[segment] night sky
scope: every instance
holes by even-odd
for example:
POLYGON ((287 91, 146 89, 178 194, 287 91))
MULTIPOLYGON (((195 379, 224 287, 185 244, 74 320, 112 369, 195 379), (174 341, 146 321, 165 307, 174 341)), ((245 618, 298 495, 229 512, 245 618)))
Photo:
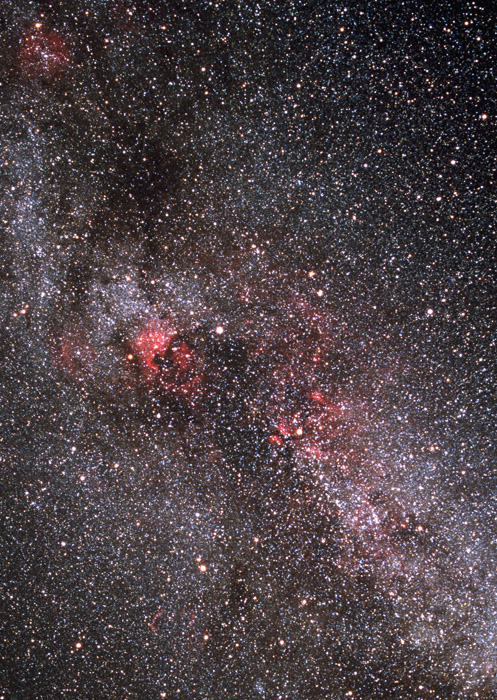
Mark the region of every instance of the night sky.
POLYGON ((497 305, 496 139, 497 8, 482 2, 276 0, 255 2, 155 0, 147 3, 3 0, 0 9, 0 321, 0 517, 0 700, 495 700, 497 696, 497 500, 496 427, 497 305))

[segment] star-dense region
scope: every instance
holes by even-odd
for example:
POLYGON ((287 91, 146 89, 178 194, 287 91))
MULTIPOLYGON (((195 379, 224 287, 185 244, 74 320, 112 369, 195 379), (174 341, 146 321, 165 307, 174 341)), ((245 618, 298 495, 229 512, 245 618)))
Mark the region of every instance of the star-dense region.
POLYGON ((5 0, 0 8, 0 310, 2 351, 0 357, 1 593, 0 700, 161 700, 495 700, 497 694, 497 470, 495 449, 497 309, 496 208, 496 9, 483 2, 252 0, 47 1, 5 0))

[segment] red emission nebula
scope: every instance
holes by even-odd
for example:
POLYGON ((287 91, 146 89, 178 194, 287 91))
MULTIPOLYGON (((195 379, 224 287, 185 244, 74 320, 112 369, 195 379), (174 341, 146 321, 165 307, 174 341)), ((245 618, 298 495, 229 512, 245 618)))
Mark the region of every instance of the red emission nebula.
POLYGON ((41 22, 36 22, 25 30, 21 38, 21 43, 19 51, 19 67, 22 75, 27 78, 51 81, 61 77, 72 66, 72 55, 68 40, 58 32, 48 28, 41 22))
MULTIPOLYGON (((162 415, 189 417, 181 429, 186 435, 192 426, 218 436, 233 429, 241 429, 260 442, 260 449, 272 452, 275 460, 291 452, 296 469, 309 476, 324 494, 316 506, 341 525, 343 551, 333 564, 349 578, 364 573, 389 584, 408 573, 409 565, 401 554, 406 538, 418 536, 423 530, 402 499, 385 498, 383 486, 396 476, 393 466, 388 467, 370 454, 370 434, 375 422, 367 387, 374 382, 373 372, 359 356, 351 359, 349 348, 355 342, 345 324, 338 324, 330 310, 310 306, 298 300, 289 301, 288 318, 271 318, 269 334, 256 320, 249 300, 243 297, 247 312, 240 322, 227 330, 212 323, 180 331, 172 318, 151 317, 113 348, 112 358, 121 358, 112 372, 115 378, 107 390, 128 403, 136 395, 158 407, 162 415), (242 348, 232 379, 219 396, 215 388, 227 366, 218 356, 226 343, 242 348), (234 425, 216 430, 216 406, 227 413, 232 412, 234 425), (347 366, 353 363, 353 373, 363 377, 358 386, 352 388, 347 381, 347 366)), ((60 333, 53 355, 56 366, 70 379, 102 389, 98 369, 109 352, 108 347, 90 341, 93 332, 71 329, 60 333)))

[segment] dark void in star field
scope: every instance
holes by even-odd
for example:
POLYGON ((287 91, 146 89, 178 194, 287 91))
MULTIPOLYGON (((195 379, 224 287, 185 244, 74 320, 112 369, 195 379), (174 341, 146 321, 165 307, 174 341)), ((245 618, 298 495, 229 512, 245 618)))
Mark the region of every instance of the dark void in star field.
POLYGON ((495 187, 496 62, 495 13, 475 2, 401 3, 280 1, 264 2, 21 2, 0 7, 1 283, 0 429, 2 608, 0 700, 160 700, 494 700, 497 696, 497 500, 495 383, 497 323, 495 187))

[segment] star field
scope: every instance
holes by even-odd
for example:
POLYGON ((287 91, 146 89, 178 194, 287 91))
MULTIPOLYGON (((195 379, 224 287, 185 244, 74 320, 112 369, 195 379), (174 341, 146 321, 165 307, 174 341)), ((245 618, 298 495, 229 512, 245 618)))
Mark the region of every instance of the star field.
POLYGON ((0 359, 1 591, 0 700, 161 700, 492 700, 497 697, 497 480, 495 447, 496 287, 496 12, 483 3, 279 1, 35 2, 22 0, 0 8, 0 310, 2 351, 0 359))

